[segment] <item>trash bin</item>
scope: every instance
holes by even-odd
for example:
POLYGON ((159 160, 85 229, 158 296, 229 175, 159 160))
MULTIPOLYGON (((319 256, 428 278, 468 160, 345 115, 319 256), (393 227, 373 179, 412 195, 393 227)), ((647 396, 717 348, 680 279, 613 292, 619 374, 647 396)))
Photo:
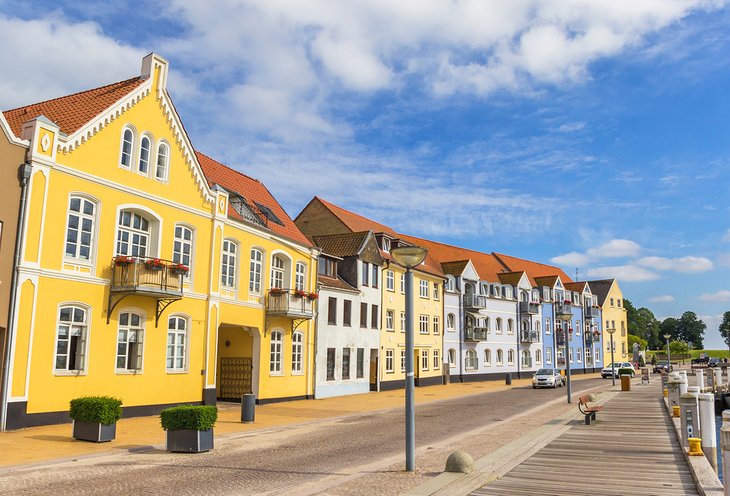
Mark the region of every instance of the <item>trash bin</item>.
POLYGON ((631 389, 631 378, 630 374, 622 374, 620 375, 621 387, 621 391, 630 391, 631 389))
POLYGON ((506 373, 505 376, 505 384, 507 385, 511 385, 512 383, 512 374, 510 373, 506 373))
POLYGON ((251 393, 247 393, 242 395, 241 410, 241 421, 244 423, 253 423, 255 415, 255 395, 251 393))

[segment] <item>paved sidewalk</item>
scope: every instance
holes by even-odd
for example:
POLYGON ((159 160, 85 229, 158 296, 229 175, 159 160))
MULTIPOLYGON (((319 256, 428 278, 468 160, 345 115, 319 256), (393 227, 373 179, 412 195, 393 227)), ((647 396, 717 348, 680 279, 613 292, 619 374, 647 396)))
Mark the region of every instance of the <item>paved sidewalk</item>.
MULTIPOLYGON (((0 434, 0 469, 11 470, 20 466, 35 465, 97 455, 142 450, 164 445, 165 435, 159 424, 159 416, 122 419, 117 424, 117 438, 110 443, 89 443, 71 438, 71 424, 64 424, 29 428, 0 434)), ((240 406, 236 404, 219 404, 219 419, 215 427, 216 437, 226 437, 246 432, 261 431, 284 426, 314 422, 404 407, 404 390, 397 390, 314 400, 307 400, 270 404, 256 407, 254 424, 240 423, 240 406)), ((416 403, 420 404, 529 385, 531 379, 513 380, 513 386, 506 386, 500 381, 479 382, 433 386, 416 389, 416 403)), ((572 377, 578 380, 598 377, 598 373, 572 377)))

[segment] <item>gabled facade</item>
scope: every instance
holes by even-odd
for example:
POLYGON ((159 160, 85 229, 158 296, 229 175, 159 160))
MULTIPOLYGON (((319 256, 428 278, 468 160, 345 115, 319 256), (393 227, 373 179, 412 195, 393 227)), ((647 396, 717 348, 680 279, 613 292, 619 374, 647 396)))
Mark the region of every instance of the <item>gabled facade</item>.
POLYGON ((600 321, 603 325, 602 330, 603 346, 605 363, 609 363, 611 359, 611 336, 607 331, 611 329, 616 329, 613 335, 614 351, 614 360, 627 360, 629 355, 627 317, 622 294, 618 281, 614 279, 608 279, 587 282, 596 298, 596 302, 600 309, 600 321))
POLYGON ((269 287, 293 288, 295 279, 313 292, 316 252, 263 185, 194 152, 166 89, 168 65, 162 58, 152 53, 143 59, 140 76, 99 88, 4 112, 14 136, 27 142, 30 177, 23 219, 24 226, 10 333, 8 389, 4 426, 9 429, 68 420, 68 400, 85 395, 105 394, 121 398, 127 415, 154 413, 164 406, 182 403, 213 403, 232 388, 236 393, 253 391, 261 401, 311 396, 311 333, 312 303, 296 311, 269 298, 269 287), (295 329, 301 329, 301 373, 291 370, 289 340, 295 329), (257 291, 250 291, 249 255, 254 247, 261 252, 257 291), (246 198, 253 217, 242 215, 230 197, 246 198), (231 354, 249 359, 248 364, 222 362, 231 354), (294 269, 301 261, 302 273, 294 269), (247 376, 246 385, 237 378, 247 376), (278 364, 274 373, 270 361, 278 364))
MULTIPOLYGON (((370 307, 370 321, 380 321, 380 355, 377 368, 378 390, 401 388, 405 383, 405 270, 392 260, 390 251, 400 245, 411 245, 402 236, 388 227, 315 197, 296 218, 295 222, 301 231, 310 236, 352 233, 362 231, 373 231, 384 263, 381 267, 366 263, 361 263, 359 274, 363 285, 382 288, 382 298, 380 307, 370 307)), ((414 269, 414 293, 413 297, 415 346, 414 367, 416 387, 442 383, 442 357, 443 289, 444 275, 440 265, 428 254, 423 263, 414 269)))
POLYGON ((582 368, 587 373, 594 372, 603 368, 601 341, 601 319, 596 297, 592 293, 589 284, 585 282, 574 282, 565 284, 567 290, 572 293, 572 297, 574 317, 574 331, 573 342, 579 345, 575 352, 575 356, 578 368, 582 368))
POLYGON ((315 398, 320 398, 367 392, 378 387, 378 365, 381 323, 378 315, 374 321, 373 316, 382 303, 382 287, 377 284, 365 284, 364 274, 372 275, 373 267, 379 271, 384 262, 372 231, 316 236, 312 238, 321 253, 319 257, 317 286, 319 294, 319 309, 316 322, 316 333, 315 398))

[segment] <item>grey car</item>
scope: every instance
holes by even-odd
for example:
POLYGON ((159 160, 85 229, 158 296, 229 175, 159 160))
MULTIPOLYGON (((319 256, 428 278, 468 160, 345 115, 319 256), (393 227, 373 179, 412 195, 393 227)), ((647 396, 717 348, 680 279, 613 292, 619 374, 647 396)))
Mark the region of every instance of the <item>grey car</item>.
POLYGON ((565 380, 558 369, 541 368, 536 371, 532 380, 532 385, 533 389, 540 387, 546 387, 555 388, 565 386, 565 380))

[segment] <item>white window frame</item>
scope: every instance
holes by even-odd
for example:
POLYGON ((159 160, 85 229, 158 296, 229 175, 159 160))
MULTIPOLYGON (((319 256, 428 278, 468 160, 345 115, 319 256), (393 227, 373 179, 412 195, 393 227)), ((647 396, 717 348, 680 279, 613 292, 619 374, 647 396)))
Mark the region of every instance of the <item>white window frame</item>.
POLYGON ((285 279, 286 261, 282 254, 274 254, 272 257, 270 275, 270 288, 281 288, 285 289, 285 279))
POLYGON ((394 310, 390 309, 389 308, 386 312, 386 331, 394 331, 394 310))
POLYGON ((170 152, 171 148, 166 141, 163 140, 158 143, 155 164, 155 179, 161 182, 166 182, 168 178, 169 165, 170 159, 170 152), (163 174, 159 174, 161 170, 163 174))
POLYGON ((496 365, 499 366, 503 366, 504 362, 504 353, 503 351, 500 347, 496 352, 496 365))
POLYGON ((270 375, 282 375, 283 373, 282 359, 283 337, 282 331, 277 329, 272 331, 270 336, 270 354, 269 361, 270 369, 269 371, 270 375))
POLYGON ((507 361, 508 365, 513 365, 515 361, 515 353, 513 349, 508 349, 507 352, 507 361))
POLYGON ((400 292, 401 294, 405 294, 405 274, 400 274, 400 292))
POLYGON ((85 375, 87 369, 86 364, 87 364, 89 335, 89 319, 90 307, 77 303, 65 303, 58 306, 56 317, 56 330, 53 363, 53 367, 54 375, 85 375), (70 370, 69 365, 71 354, 71 346, 73 334, 77 334, 80 339, 76 340, 75 359, 76 363, 74 368, 70 370), (70 310, 70 320, 61 320, 61 315, 64 309, 70 310), (66 341, 65 352, 59 354, 59 350, 61 341, 66 341), (59 369, 58 364, 59 357, 65 357, 65 365, 59 369), (66 328, 66 337, 61 339, 61 328, 66 328), (77 311, 82 312, 81 319, 77 319, 77 311))
POLYGON ((306 264, 300 261, 295 264, 295 290, 304 291, 306 286, 306 264))
POLYGON ((535 362, 538 363, 542 363, 542 354, 540 349, 536 349, 535 352, 535 362))
POLYGON ((291 371, 293 375, 302 374, 303 370, 302 366, 303 362, 303 333, 300 331, 296 331, 292 333, 291 356, 291 371))
POLYGON ((498 334, 502 334, 503 332, 502 323, 502 319, 501 317, 497 317, 495 323, 495 333, 498 334))
POLYGON ((394 271, 390 270, 386 270, 386 288, 389 292, 390 291, 394 292, 394 271))
POLYGON ((440 320, 438 316, 433 316, 432 318, 433 332, 434 335, 439 335, 440 333, 440 320))
POLYGON ((455 331, 456 319, 456 318, 455 314, 451 313, 450 312, 447 316, 447 331, 455 331))
POLYGON ((422 371, 426 371, 430 370, 430 357, 429 350, 427 349, 422 349, 421 352, 421 369, 422 371))
POLYGON ((136 309, 122 309, 118 315, 118 323, 116 341, 115 366, 116 374, 142 373, 144 361, 144 353, 145 331, 146 316, 144 312, 136 309), (136 343, 135 363, 130 363, 131 343, 136 343), (119 348, 122 343, 125 347, 125 351, 123 355, 119 354, 119 348), (134 316, 139 320, 137 325, 133 324, 134 316), (124 360, 123 364, 120 368, 120 358, 124 360), (121 333, 125 333, 125 338, 121 338, 121 333), (130 339, 134 333, 134 340, 130 339), (122 322, 126 319, 126 323, 122 322))
POLYGON ((150 256, 152 251, 152 242, 154 234, 154 221, 142 213, 132 208, 124 208, 119 210, 117 218, 115 242, 115 254, 135 257, 140 258, 146 258, 150 256), (126 250, 120 249, 122 242, 128 246, 126 250), (134 226, 136 218, 139 218, 139 227, 134 226), (147 231, 142 228, 143 222, 147 222, 147 231), (127 219, 126 214, 128 214, 129 226, 123 224, 127 219), (127 235, 127 241, 121 240, 123 234, 127 235), (144 238, 144 243, 140 242, 144 238))
POLYGON ((150 165, 152 156, 153 144, 153 140, 150 134, 145 132, 141 135, 140 141, 137 165, 137 173, 144 176, 149 177, 150 165), (145 151, 144 146, 145 140, 147 143, 147 155, 145 160, 144 156, 145 151), (142 171, 142 165, 144 162, 146 170, 142 171))
POLYGON ((429 316, 425 314, 420 314, 419 317, 419 334, 428 334, 429 332, 429 316))
POLYGON ((432 354, 433 360, 433 370, 440 370, 441 368, 440 358, 440 354, 438 349, 434 349, 432 354))
POLYGON ((64 245, 64 259, 78 263, 92 265, 95 258, 95 242, 97 238, 97 224, 96 220, 99 208, 99 202, 85 195, 75 194, 71 194, 69 198, 67 214, 66 234, 64 245), (87 246, 82 243, 81 238, 82 234, 86 232, 83 228, 84 221, 91 221, 91 227, 89 231, 88 258, 84 258, 79 255, 82 246, 87 246), (71 222, 72 216, 76 218, 76 241, 71 244, 74 246, 73 254, 68 254, 69 238, 71 230, 71 222), (79 211, 73 211, 71 205, 74 200, 79 200, 79 211), (93 211, 91 214, 86 213, 84 208, 87 203, 92 205, 93 211))
POLYGON ((249 286, 249 292, 255 294, 261 294, 261 283, 263 267, 263 259, 264 255, 263 250, 253 247, 250 251, 250 263, 249 286))
POLYGON ((552 347, 546 347, 545 350, 545 363, 548 364, 552 364, 552 347))
POLYGON ((486 367, 490 367, 492 363, 491 358, 491 349, 488 348, 484 350, 484 366, 486 367))
POLYGON ((225 238, 222 243, 221 256, 221 287, 235 292, 237 285, 238 260, 239 244, 233 239, 229 238, 225 238))
POLYGON ((405 311, 401 311, 400 316, 400 331, 403 333, 405 333, 406 321, 405 311))
POLYGON ((177 314, 168 316, 167 340, 166 345, 166 360, 165 364, 167 372, 187 372, 188 360, 188 347, 190 320, 188 316, 177 314), (182 322, 182 329, 180 326, 182 322))
POLYGON ((179 223, 174 226, 174 233, 172 259, 173 262, 182 264, 188 267, 187 277, 192 276, 194 258, 193 253, 195 242, 195 230, 189 225, 179 223), (190 235, 189 239, 185 239, 186 230, 190 235), (187 248, 187 255, 185 252, 185 248, 187 248), (180 230, 180 235, 178 235, 178 230, 180 230))
POLYGON ((385 369, 386 373, 394 373, 394 349, 390 348, 385 350, 385 369))
POLYGON ((451 368, 455 368, 456 366, 456 350, 452 348, 448 350, 448 359, 449 367, 451 368))
POLYGON ((406 350, 401 348, 400 353, 400 363, 401 365, 400 369, 402 373, 406 373, 406 350))
POLYGON ((435 301, 439 301, 440 297, 439 289, 439 285, 437 282, 433 282, 433 298, 435 301))
POLYGON ((427 280, 420 279, 419 284, 419 294, 420 298, 428 298, 429 288, 429 284, 427 280))
POLYGON ((122 130, 120 144, 119 167, 129 170, 131 170, 135 155, 135 146, 137 134, 135 128, 129 125, 125 125, 122 130), (125 152, 125 145, 127 144, 127 140, 125 136, 128 130, 131 134, 131 140, 129 140, 129 150, 125 152), (128 157, 127 164, 124 163, 126 155, 128 157))

